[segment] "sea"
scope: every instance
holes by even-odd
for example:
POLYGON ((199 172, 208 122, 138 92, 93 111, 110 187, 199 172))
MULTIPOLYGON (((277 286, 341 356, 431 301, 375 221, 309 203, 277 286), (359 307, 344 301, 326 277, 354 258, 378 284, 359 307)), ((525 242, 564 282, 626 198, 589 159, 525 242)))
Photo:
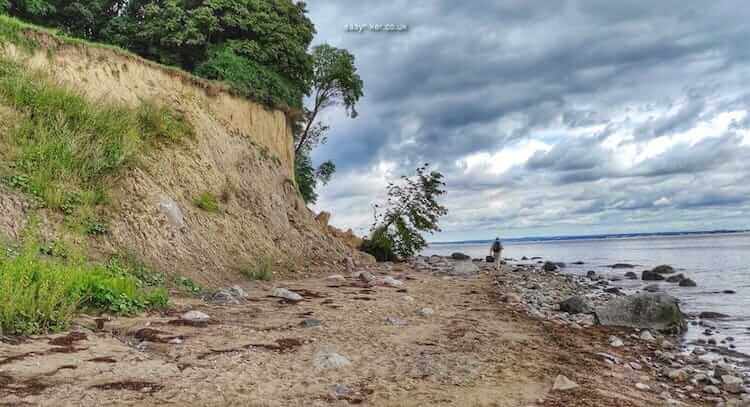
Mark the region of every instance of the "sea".
MULTIPOLYGON (((735 232, 717 231, 713 232, 695 232, 553 237, 549 238, 528 238, 503 240, 503 257, 518 260, 524 258, 540 257, 547 261, 567 263, 564 272, 585 275, 590 269, 603 276, 622 276, 628 271, 640 272, 663 264, 671 265, 680 272, 697 282, 697 287, 688 288, 668 283, 659 283, 663 291, 679 299, 683 312, 696 315, 704 311, 719 312, 730 316, 724 319, 711 321, 717 325, 719 333, 711 336, 728 349, 731 343, 735 348, 731 350, 750 356, 750 231, 735 232), (636 265, 633 270, 613 269, 609 266, 616 263, 626 263, 636 265)), ((489 254, 491 241, 472 241, 468 242, 432 243, 423 251, 424 255, 449 255, 455 252, 461 252, 476 258, 483 258, 489 254)), ((710 339, 704 335, 705 328, 692 325, 683 339, 687 345, 695 344, 698 339, 710 339)), ((622 288, 626 292, 633 293, 645 285, 641 280, 622 280, 610 284, 622 288)))

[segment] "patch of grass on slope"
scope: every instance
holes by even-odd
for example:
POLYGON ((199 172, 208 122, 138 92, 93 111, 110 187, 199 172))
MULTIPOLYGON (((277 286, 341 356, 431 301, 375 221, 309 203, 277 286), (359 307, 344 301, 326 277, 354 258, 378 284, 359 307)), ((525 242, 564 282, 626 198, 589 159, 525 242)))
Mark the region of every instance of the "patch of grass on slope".
POLYGON ((40 255, 40 247, 34 244, 27 244, 19 252, 9 249, 3 250, 0 254, 0 326, 5 334, 35 334, 57 331, 66 328, 71 319, 77 311, 90 311, 129 315, 146 309, 166 307, 168 301, 166 290, 159 288, 146 289, 141 287, 137 278, 118 269, 103 265, 90 264, 80 260, 67 261, 40 255))
POLYGON ((149 103, 143 103, 135 109, 104 102, 92 103, 79 94, 51 81, 45 74, 30 71, 19 64, 0 58, 0 98, 3 104, 22 113, 22 120, 4 135, 12 150, 12 168, 6 170, 6 183, 36 197, 45 207, 63 211, 75 227, 88 234, 106 234, 106 225, 96 217, 96 206, 106 202, 106 177, 137 162, 138 157, 149 147, 160 141, 176 141, 192 134, 191 128, 182 117, 165 108, 149 103))

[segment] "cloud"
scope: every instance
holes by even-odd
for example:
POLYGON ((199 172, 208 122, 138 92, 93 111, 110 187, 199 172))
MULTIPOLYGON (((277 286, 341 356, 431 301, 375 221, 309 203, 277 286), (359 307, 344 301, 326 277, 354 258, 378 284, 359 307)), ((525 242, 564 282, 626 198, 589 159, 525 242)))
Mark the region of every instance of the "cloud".
POLYGON ((323 189, 318 207, 332 210, 334 223, 366 231, 371 221, 370 205, 381 196, 383 183, 428 162, 445 174, 449 193, 444 201, 450 212, 437 239, 476 238, 499 235, 576 233, 718 227, 750 227, 747 203, 750 143, 750 92, 743 91, 750 82, 749 9, 739 0, 719 0, 708 8, 675 0, 614 2, 588 0, 551 2, 477 0, 471 3, 437 0, 425 4, 396 0, 372 3, 337 0, 315 0, 307 3, 318 30, 317 43, 327 42, 353 51, 366 86, 359 119, 351 120, 334 110, 325 115, 332 128, 328 144, 315 151, 314 160, 334 159, 339 169, 331 184, 323 189), (408 33, 346 33, 344 24, 408 24, 408 33))

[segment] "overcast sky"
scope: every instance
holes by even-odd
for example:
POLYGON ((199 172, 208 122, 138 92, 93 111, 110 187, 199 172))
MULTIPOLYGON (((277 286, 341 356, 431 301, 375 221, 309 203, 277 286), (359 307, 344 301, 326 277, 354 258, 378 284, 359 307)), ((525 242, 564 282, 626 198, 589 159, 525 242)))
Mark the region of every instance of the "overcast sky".
POLYGON ((372 203, 381 198, 386 183, 427 161, 447 176, 448 194, 443 202, 450 212, 441 223, 443 232, 429 238, 437 241, 507 237, 629 232, 750 228, 750 9, 745 1, 590 1, 472 0, 388 1, 310 0, 307 5, 318 32, 315 42, 350 49, 366 86, 357 119, 347 119, 341 110, 330 110, 323 119, 332 126, 328 143, 313 154, 317 162, 330 158, 339 166, 332 182, 322 190, 316 209, 333 212, 332 223, 366 234, 372 219, 372 203), (404 24, 410 28, 405 32, 347 32, 346 24, 404 24))

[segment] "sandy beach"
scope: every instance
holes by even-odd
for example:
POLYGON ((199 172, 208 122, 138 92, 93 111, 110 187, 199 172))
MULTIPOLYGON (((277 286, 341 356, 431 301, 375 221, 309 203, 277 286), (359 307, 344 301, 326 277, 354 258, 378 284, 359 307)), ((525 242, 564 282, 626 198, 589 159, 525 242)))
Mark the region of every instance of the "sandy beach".
POLYGON ((654 340, 643 340, 631 330, 593 326, 586 321, 574 322, 562 312, 552 316, 530 314, 525 291, 530 283, 551 300, 584 290, 569 276, 507 265, 497 273, 484 263, 477 274, 419 272, 409 264, 379 264, 356 270, 365 276, 323 274, 302 279, 243 285, 246 297, 226 306, 195 298, 176 298, 170 312, 104 321, 86 317, 77 320, 73 330, 58 335, 23 338, 4 338, 0 346, 0 401, 6 405, 193 405, 324 406, 335 405, 412 406, 435 405, 478 406, 608 406, 713 405, 725 399, 740 398, 719 390, 719 394, 706 393, 702 384, 673 380, 664 375, 665 367, 688 364, 675 348, 673 339, 655 334, 654 340), (300 302, 271 296, 273 288, 285 287, 304 297, 300 302), (554 389, 561 375, 574 384, 570 390, 554 389), (184 314, 190 310, 204 312, 209 320, 192 319, 184 314), (612 335, 622 339, 623 346, 612 346, 612 335))

